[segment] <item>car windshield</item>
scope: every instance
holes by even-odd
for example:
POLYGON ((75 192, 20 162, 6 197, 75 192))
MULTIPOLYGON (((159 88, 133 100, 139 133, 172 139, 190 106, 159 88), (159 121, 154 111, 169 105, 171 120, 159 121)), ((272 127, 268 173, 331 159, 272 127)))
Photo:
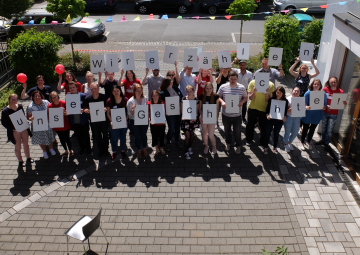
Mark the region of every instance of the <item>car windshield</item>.
POLYGON ((72 24, 78 23, 78 22, 82 20, 83 17, 79 16, 75 18, 72 18, 72 24))

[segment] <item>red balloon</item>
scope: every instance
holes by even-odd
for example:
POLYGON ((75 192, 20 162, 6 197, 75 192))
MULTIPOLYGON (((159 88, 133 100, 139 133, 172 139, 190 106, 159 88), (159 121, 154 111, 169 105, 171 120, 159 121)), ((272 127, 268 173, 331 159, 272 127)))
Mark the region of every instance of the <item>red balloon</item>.
POLYGON ((26 74, 22 73, 19 73, 17 76, 17 81, 21 83, 26 83, 27 79, 27 78, 26 74))
POLYGON ((56 65, 55 69, 56 73, 58 73, 60 75, 64 73, 65 71, 65 67, 61 64, 57 64, 59 65, 56 65))

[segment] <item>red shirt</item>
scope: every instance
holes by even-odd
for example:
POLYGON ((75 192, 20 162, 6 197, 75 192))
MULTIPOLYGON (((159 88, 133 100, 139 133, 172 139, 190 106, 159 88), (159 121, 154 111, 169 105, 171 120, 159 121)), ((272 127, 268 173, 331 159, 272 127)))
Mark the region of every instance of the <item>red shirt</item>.
MULTIPOLYGON (((64 127, 62 128, 53 128, 54 131, 65 131, 71 129, 71 124, 70 124, 68 116, 64 115, 64 127)), ((60 103, 57 105, 53 104, 55 103, 51 103, 47 106, 50 108, 55 108, 64 107, 62 108, 66 109, 66 102, 62 100, 59 100, 60 103)))
MULTIPOLYGON (((152 100, 148 101, 149 109, 149 116, 151 120, 151 107, 152 101, 150 101, 152 100)), ((152 125, 157 126, 161 126, 166 124, 153 124, 149 123, 152 125)), ((163 101, 162 100, 162 105, 163 103, 165 108, 165 105, 163 101)))
MULTIPOLYGON (((331 88, 327 87, 326 86, 323 90, 327 95, 327 105, 330 105, 331 107, 332 97, 335 92, 336 93, 343 93, 345 92, 341 89, 331 90, 331 88)), ((331 109, 330 107, 330 111, 327 107, 325 110, 326 113, 334 115, 338 115, 338 110, 336 109, 331 109)))
MULTIPOLYGON (((207 77, 202 77, 201 82, 202 83, 198 84, 197 96, 199 99, 200 95, 202 95, 204 93, 205 87, 207 82, 210 82, 210 78, 212 77, 209 76, 205 76, 207 77)), ((196 77, 196 82, 198 82, 198 77, 196 77)))
POLYGON ((123 79, 122 82, 125 89, 125 98, 126 96, 129 100, 134 94, 133 92, 134 86, 134 84, 141 84, 141 81, 138 79, 137 79, 134 81, 128 81, 127 79, 123 79))
MULTIPOLYGON (((65 88, 65 94, 69 94, 70 92, 68 86, 66 82, 63 82, 61 86, 65 88)), ((78 92, 82 92, 82 86, 83 86, 80 82, 76 82, 78 86, 78 92)))

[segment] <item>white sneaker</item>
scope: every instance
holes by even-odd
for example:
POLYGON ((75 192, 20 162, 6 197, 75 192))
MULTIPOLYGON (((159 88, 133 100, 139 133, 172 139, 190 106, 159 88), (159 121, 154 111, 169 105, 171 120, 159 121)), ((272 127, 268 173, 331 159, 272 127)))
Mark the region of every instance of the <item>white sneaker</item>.
POLYGON ((54 149, 50 149, 51 156, 52 155, 56 155, 56 151, 54 149))
POLYGON ((193 153, 191 146, 188 150, 189 155, 192 155, 193 153))
POLYGON ((44 159, 48 159, 49 157, 47 152, 44 152, 43 155, 44 159))
POLYGON ((284 145, 284 149, 286 152, 290 152, 290 149, 288 144, 286 144, 284 145))
POLYGON ((239 145, 236 149, 235 153, 238 154, 240 154, 241 150, 241 147, 239 145))
POLYGON ((289 149, 293 151, 294 149, 294 148, 290 142, 288 145, 289 149))
POLYGON ((225 151, 229 151, 231 147, 231 145, 229 144, 227 144, 225 150, 225 151))
POLYGON ((305 144, 301 144, 299 147, 300 150, 305 151, 306 149, 304 145, 305 144))
POLYGON ((189 156, 189 152, 185 153, 186 160, 187 159, 191 159, 190 154, 189 156))

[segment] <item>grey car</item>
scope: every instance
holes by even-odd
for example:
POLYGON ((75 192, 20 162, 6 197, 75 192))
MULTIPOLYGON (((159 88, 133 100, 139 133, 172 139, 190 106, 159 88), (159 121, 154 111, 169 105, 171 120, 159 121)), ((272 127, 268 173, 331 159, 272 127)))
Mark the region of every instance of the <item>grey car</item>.
POLYGON ((69 33, 76 42, 88 42, 90 38, 101 36, 106 31, 105 25, 101 21, 96 23, 96 19, 85 17, 81 17, 73 18, 71 24, 67 24, 64 20, 56 18, 57 17, 52 14, 44 11, 40 12, 30 10, 24 17, 20 19, 18 23, 13 25, 21 26, 26 29, 30 29, 34 27, 39 31, 52 31, 57 34, 65 38, 69 38, 69 33))
POLYGON ((273 6, 275 11, 279 11, 288 10, 292 13, 300 12, 295 9, 299 10, 301 8, 310 8, 305 12, 317 12, 321 13, 326 11, 326 9, 323 9, 319 6, 327 4, 327 0, 273 0, 273 6))

